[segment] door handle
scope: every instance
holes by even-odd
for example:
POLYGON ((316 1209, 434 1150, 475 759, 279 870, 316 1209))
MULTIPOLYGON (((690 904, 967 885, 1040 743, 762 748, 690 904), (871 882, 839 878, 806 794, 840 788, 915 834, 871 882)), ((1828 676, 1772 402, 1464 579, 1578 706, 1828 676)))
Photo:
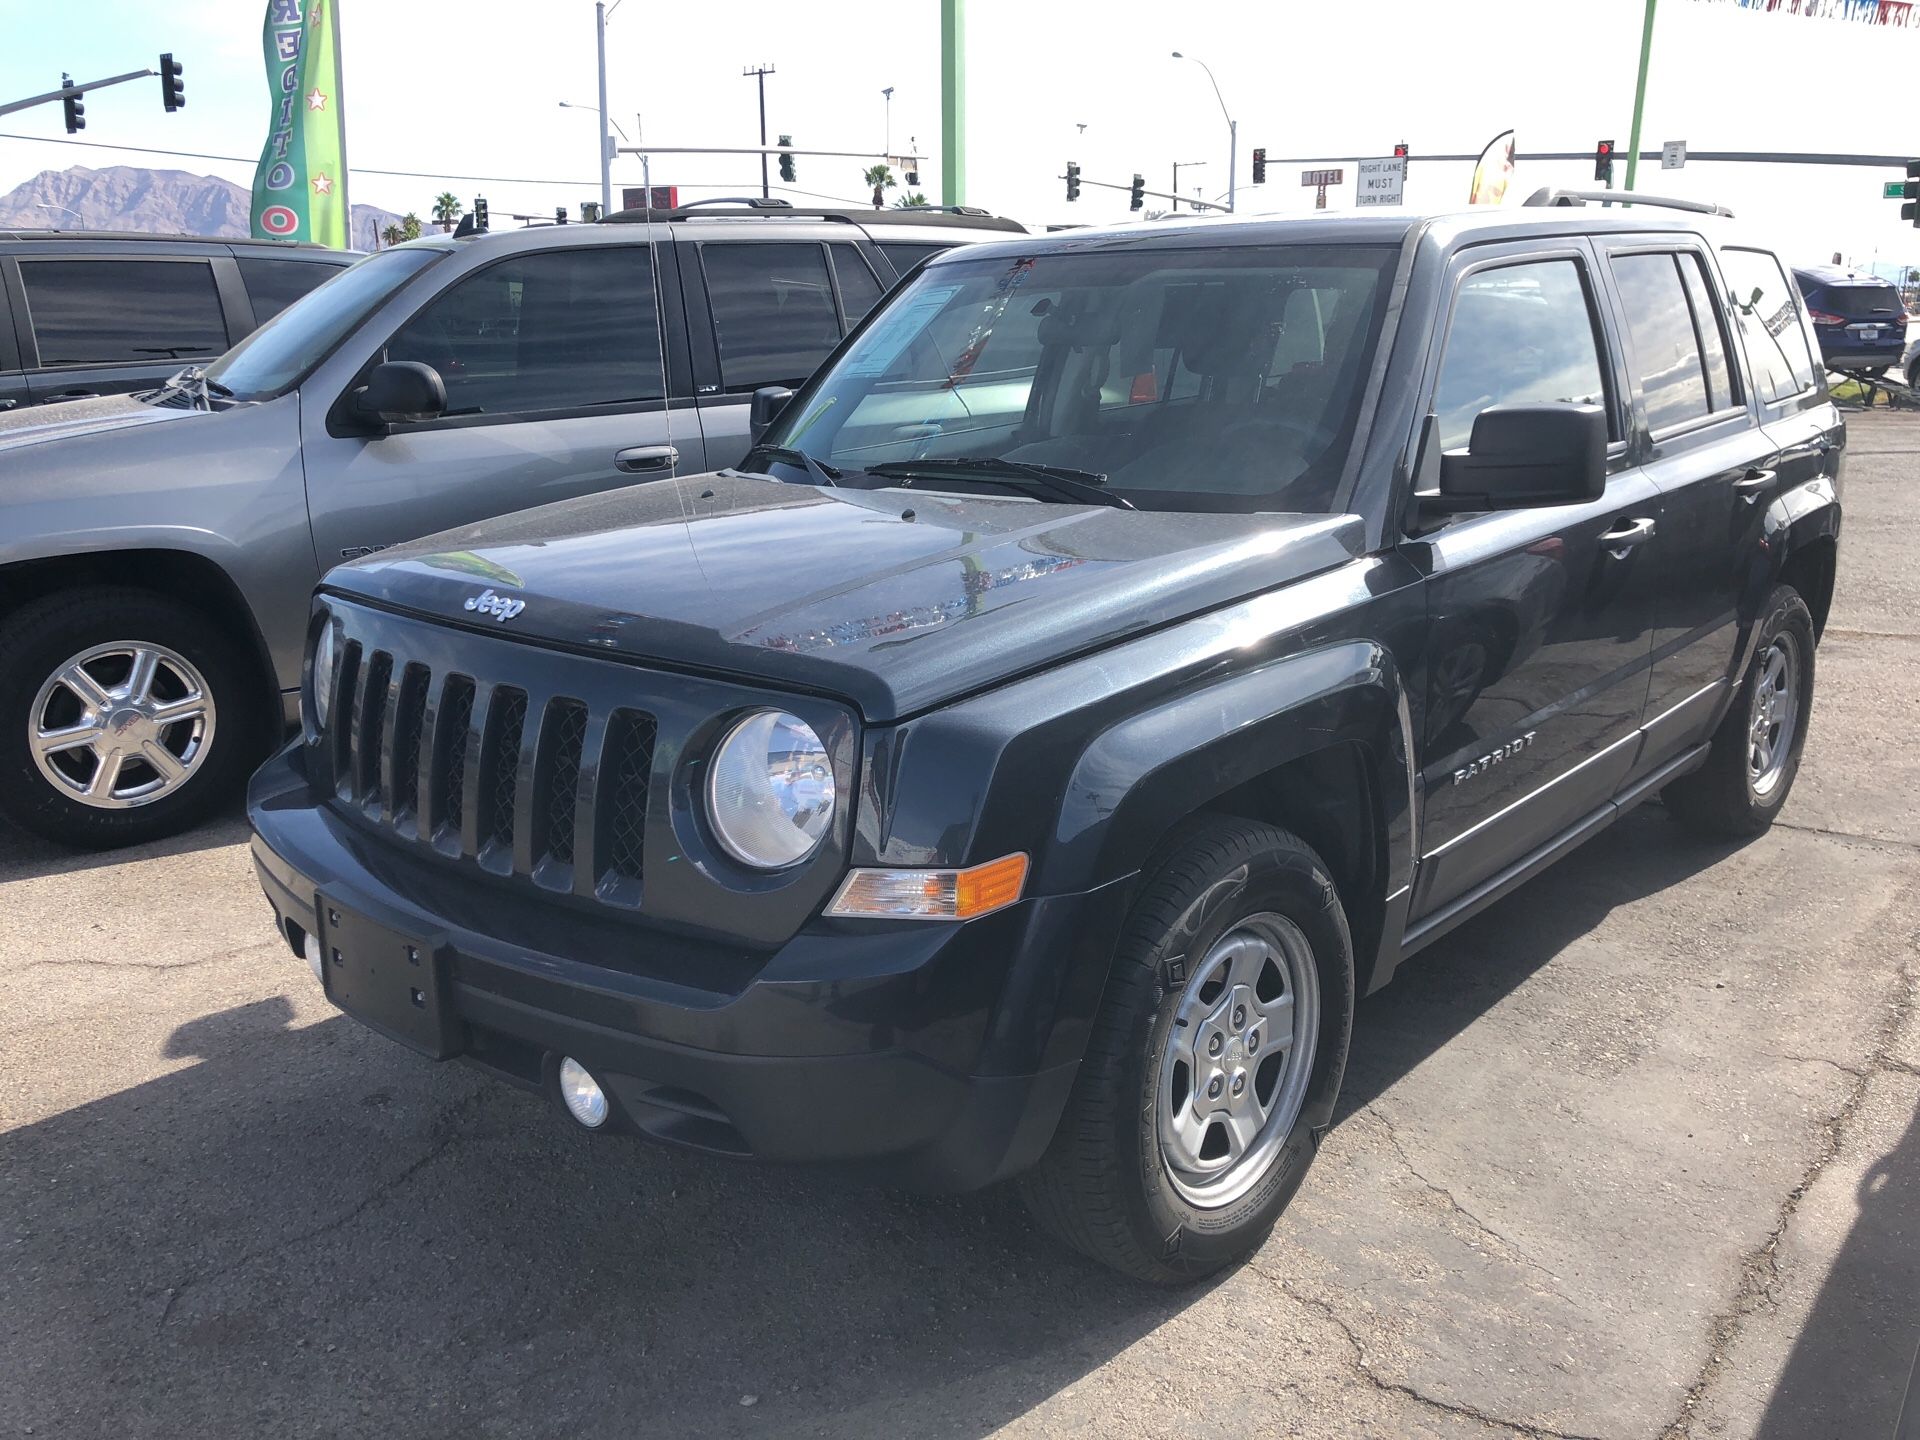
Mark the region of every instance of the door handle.
POLYGON ((1607 548, 1615 558, 1624 558, 1630 548, 1650 539, 1655 531, 1656 523, 1653 518, 1641 517, 1621 521, 1600 536, 1600 543, 1607 548))
POLYGON ((679 453, 676 447, 664 444, 632 447, 615 452, 614 460, 617 468, 628 473, 650 472, 669 469, 678 463, 679 453))
POLYGON ((1754 468, 1748 470, 1743 477, 1734 482, 1733 489, 1744 497, 1750 503, 1754 500, 1774 482, 1777 472, 1769 468, 1754 468))

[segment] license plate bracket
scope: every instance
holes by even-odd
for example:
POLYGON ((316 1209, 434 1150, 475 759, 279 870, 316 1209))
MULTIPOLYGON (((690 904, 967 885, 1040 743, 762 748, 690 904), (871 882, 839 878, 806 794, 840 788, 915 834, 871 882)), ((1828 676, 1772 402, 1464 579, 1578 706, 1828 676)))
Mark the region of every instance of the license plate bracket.
POLYGON ((447 979, 448 959, 444 942, 396 931, 322 895, 317 904, 324 990, 329 1000, 344 1012, 391 1039, 438 1060, 453 1058, 463 1050, 461 1027, 449 1001, 447 979))
POLYGON ((1879 330, 1875 327, 1865 327, 1857 332, 1860 339, 1866 342, 1876 342, 1879 338, 1879 330))

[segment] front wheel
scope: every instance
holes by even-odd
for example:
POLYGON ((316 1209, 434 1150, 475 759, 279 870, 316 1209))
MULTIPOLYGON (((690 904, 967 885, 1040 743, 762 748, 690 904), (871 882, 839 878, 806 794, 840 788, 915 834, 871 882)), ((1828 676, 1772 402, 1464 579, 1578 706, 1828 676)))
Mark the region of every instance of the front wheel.
POLYGON ((1813 693, 1815 636, 1810 612, 1798 592, 1785 585, 1774 588, 1762 617, 1755 656, 1710 746, 1708 758, 1699 769, 1667 785, 1661 795, 1671 814, 1691 829, 1718 837, 1744 839, 1767 830, 1784 804, 1796 775, 1808 728, 1813 693))
POLYGON ((1284 829, 1236 818, 1206 817, 1181 828, 1151 864, 1122 936, 1099 1016, 1065 1113, 1047 1153, 1022 1186, 1039 1223, 1088 1255, 1124 1273, 1161 1284, 1190 1281, 1245 1257, 1260 1245, 1304 1178, 1342 1082, 1355 996, 1351 937, 1332 879, 1315 852, 1284 829))
POLYGON ((128 588, 67 591, 26 605, 0 624, 0 814, 26 830, 78 848, 103 849, 156 839, 189 827, 235 794, 267 738, 258 686, 234 644, 207 617, 167 596, 128 588))

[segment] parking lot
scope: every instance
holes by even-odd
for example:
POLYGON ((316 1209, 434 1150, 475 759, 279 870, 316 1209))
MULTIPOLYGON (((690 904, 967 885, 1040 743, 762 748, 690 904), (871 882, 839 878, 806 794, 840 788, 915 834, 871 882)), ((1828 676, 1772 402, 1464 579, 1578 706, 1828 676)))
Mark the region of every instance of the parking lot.
POLYGON ((271 928, 236 817, 145 850, 81 857, 0 833, 0 1434, 147 1436, 196 1434, 974 1436, 996 1433, 1847 1437, 1888 1435, 1920 1332, 1920 1020, 1913 1007, 1920 911, 1920 753, 1914 747, 1920 584, 1910 536, 1920 484, 1920 417, 1853 417, 1839 588, 1820 662, 1812 737, 1783 823, 1741 848, 1694 842, 1650 805, 1426 953, 1360 1009, 1340 1118, 1297 1201, 1253 1263, 1189 1292, 1147 1290, 1085 1263, 1036 1232, 1011 1194, 934 1200, 583 1136, 529 1097, 454 1066, 434 1067, 337 1016, 271 928))

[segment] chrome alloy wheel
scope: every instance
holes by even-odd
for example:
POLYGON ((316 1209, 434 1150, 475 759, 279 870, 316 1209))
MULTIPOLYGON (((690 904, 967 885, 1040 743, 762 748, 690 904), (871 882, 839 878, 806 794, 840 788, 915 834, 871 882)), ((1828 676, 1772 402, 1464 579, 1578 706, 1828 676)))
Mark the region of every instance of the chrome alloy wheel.
POLYGON ((1299 1117, 1314 1062, 1320 1011, 1319 977, 1310 945, 1298 927, 1282 915, 1264 912, 1244 919, 1222 936, 1191 972, 1181 994, 1162 1057, 1156 1101, 1156 1130, 1163 1160, 1175 1190, 1196 1207, 1217 1208, 1239 1199, 1263 1176, 1299 1117))
POLYGON ((1798 642, 1792 634, 1783 632, 1775 637, 1759 662, 1759 676, 1754 687, 1749 714, 1748 774, 1754 795, 1764 799, 1777 787, 1787 767, 1798 721, 1798 699, 1795 687, 1798 670, 1798 642))
POLYGON ((101 809, 126 809, 153 803, 183 787, 204 761, 215 733, 215 709, 209 688, 198 670, 176 651, 148 642, 117 641, 94 646, 71 657, 43 684, 28 714, 28 745, 44 777, 65 797, 101 809))

